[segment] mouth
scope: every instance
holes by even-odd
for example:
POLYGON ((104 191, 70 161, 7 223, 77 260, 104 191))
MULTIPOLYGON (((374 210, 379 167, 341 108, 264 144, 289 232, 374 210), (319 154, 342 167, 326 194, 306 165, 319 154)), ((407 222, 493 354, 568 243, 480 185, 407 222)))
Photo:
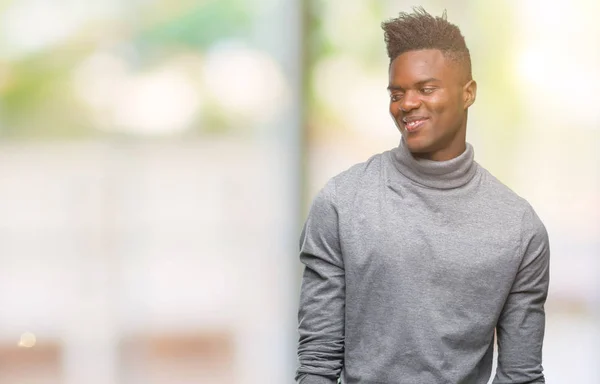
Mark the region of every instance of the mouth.
POLYGON ((411 133, 416 131, 422 127, 428 119, 429 118, 421 117, 404 117, 402 120, 403 125, 405 129, 408 133, 411 133))

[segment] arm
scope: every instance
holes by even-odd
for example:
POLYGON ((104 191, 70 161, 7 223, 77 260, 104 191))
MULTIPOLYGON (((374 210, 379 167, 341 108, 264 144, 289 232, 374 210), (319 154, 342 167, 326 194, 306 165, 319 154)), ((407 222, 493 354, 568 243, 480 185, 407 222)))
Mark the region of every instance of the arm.
POLYGON ((296 374, 296 380, 301 384, 333 384, 337 382, 343 363, 344 342, 345 275, 338 235, 338 216, 334 201, 335 197, 335 187, 333 179, 321 190, 315 199, 301 235, 300 246, 300 260, 305 266, 302 282, 298 316, 300 338, 298 347, 299 367, 296 374))
POLYGON ((548 294, 549 278, 549 258, 550 254, 548 236, 545 227, 531 208, 524 216, 522 249, 524 253, 522 260, 510 293, 504 306, 497 325, 498 357, 498 366, 493 384, 530 384, 545 383, 542 365, 542 349, 545 325, 545 316, 544 305, 548 294))

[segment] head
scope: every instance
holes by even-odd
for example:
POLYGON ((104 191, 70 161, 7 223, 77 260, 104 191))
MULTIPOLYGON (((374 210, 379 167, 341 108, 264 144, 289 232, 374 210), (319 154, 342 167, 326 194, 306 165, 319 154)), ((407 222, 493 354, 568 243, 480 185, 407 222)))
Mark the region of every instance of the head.
POLYGON ((464 39, 458 27, 448 22, 445 13, 440 17, 434 17, 421 8, 417 8, 411 13, 401 13, 397 18, 384 22, 382 26, 390 62, 389 73, 390 113, 404 138, 408 148, 414 156, 440 161, 450 159, 459 155, 465 150, 467 117, 468 108, 474 103, 476 95, 476 82, 472 79, 470 55, 464 39))

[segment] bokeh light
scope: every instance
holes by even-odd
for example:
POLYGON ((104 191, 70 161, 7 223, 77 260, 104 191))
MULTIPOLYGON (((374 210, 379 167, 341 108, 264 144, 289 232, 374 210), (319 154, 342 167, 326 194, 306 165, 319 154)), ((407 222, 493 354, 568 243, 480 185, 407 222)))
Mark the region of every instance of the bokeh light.
MULTIPOLYGON (((0 3, 0 277, 0 383, 89 384, 170 383, 292 383, 296 361, 296 313, 301 270, 296 244, 310 201, 331 176, 397 144, 400 136, 388 113, 388 63, 380 23, 415 4, 406 1, 246 0, 100 0, 11 0, 0 3)), ((501 2, 428 0, 420 3, 434 15, 447 9, 448 18, 460 26, 472 54, 474 76, 478 83, 478 99, 469 113, 468 140, 474 145, 476 160, 533 205, 549 230, 552 251, 551 280, 544 360, 547 382, 593 384, 600 382, 600 278, 600 113, 595 97, 600 89, 600 24, 595 20, 600 3, 586 0, 501 2)))

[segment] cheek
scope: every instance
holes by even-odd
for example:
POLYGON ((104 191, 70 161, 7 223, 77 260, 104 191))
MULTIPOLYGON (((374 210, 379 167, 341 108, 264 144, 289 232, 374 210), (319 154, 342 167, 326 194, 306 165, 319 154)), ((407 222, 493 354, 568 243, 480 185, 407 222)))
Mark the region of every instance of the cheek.
POLYGON ((391 102, 390 101, 389 108, 389 112, 391 116, 395 119, 397 119, 399 114, 399 108, 397 105, 397 103, 391 102))
POLYGON ((444 95, 444 96, 437 97, 429 101, 429 107, 432 112, 439 116, 445 118, 443 119, 449 118, 453 118, 450 116, 455 115, 456 108, 457 106, 455 101, 449 98, 444 95))
POLYGON ((427 104, 427 108, 434 118, 438 120, 442 120, 445 119, 446 114, 444 104, 439 102, 436 100, 430 100, 427 104))

